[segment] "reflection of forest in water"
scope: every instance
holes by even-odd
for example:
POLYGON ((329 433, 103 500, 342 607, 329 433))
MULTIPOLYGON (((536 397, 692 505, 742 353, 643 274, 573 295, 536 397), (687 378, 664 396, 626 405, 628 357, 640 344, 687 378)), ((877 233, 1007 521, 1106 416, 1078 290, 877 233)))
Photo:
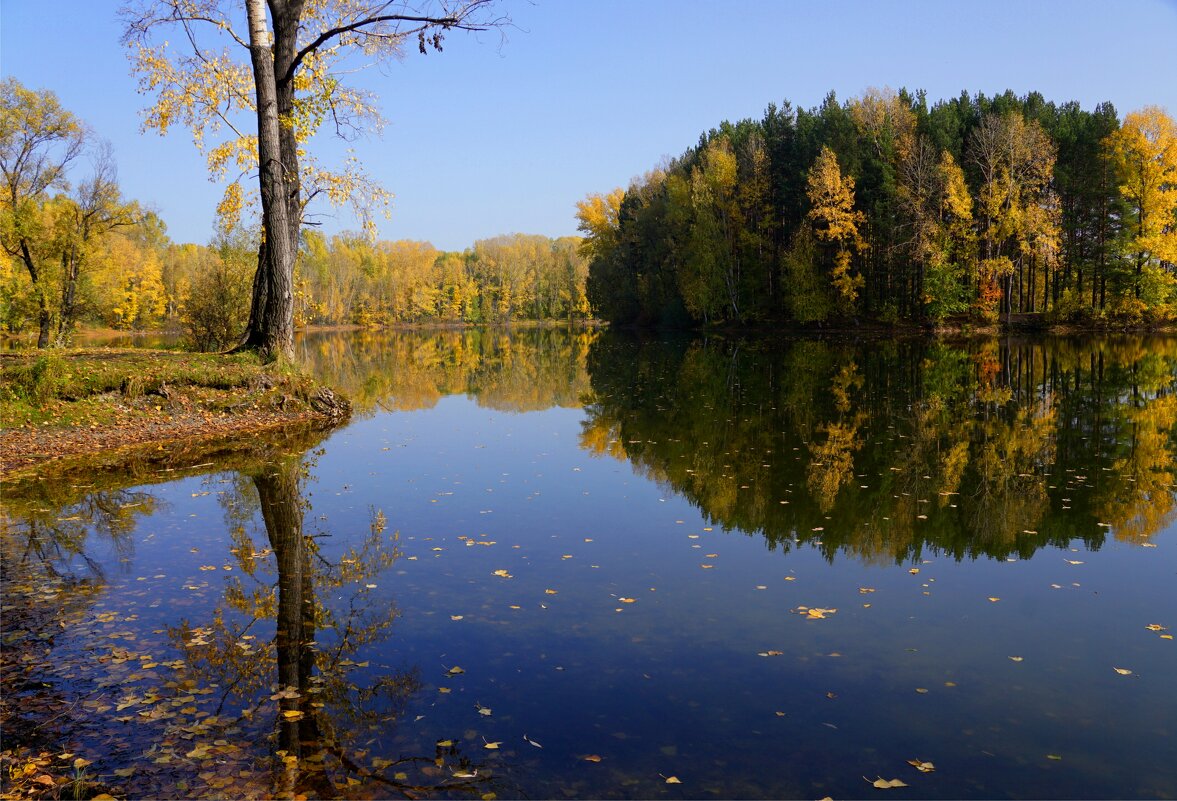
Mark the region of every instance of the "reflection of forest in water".
POLYGON ((582 444, 595 452, 629 460, 650 477, 685 495, 718 525, 763 534, 771 547, 790 548, 795 541, 817 543, 829 557, 842 550, 868 559, 905 560, 934 550, 958 557, 1028 555, 1044 545, 1065 545, 1075 538, 1097 548, 1111 530, 1117 539, 1143 543, 1173 518, 1173 447, 1169 435, 1177 419, 1173 388, 1177 340, 1120 338, 1096 340, 872 341, 859 344, 811 340, 768 341, 721 338, 643 341, 611 334, 595 341, 588 363, 594 399, 587 405, 582 444))
POLYGON ((598 335, 597 329, 555 327, 517 328, 479 328, 412 331, 368 331, 345 334, 327 332, 308 334, 297 341, 298 357, 322 381, 346 393, 360 415, 380 408, 405 411, 432 407, 445 394, 467 394, 475 397, 480 405, 500 411, 528 411, 579 406, 588 386, 585 362, 589 347, 598 335))

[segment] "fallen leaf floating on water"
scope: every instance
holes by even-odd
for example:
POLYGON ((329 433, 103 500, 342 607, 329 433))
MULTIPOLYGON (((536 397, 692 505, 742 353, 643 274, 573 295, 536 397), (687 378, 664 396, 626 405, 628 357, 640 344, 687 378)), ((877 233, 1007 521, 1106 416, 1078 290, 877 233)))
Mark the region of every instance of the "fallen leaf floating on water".
POLYGON ((916 759, 911 759, 906 761, 921 772, 926 773, 934 772, 935 768, 934 764, 931 762, 923 761, 916 759))
POLYGON ((1022 662, 1024 658, 1020 656, 1011 656, 1007 657, 1012 661, 1017 662, 1022 662))
POLYGON ((1116 667, 1112 669, 1117 673, 1121 675, 1130 675, 1134 672, 1131 669, 1116 667))
POLYGON ((631 604, 636 602, 637 599, 624 597, 617 598, 620 603, 631 604))
POLYGON ((457 675, 462 674, 466 671, 464 669, 458 666, 453 667, 448 669, 447 673, 451 675, 457 675))
POLYGON ((1159 624, 1148 624, 1145 628, 1150 631, 1158 632, 1161 631, 1165 631, 1167 628, 1159 624))
POLYGON ((545 594, 552 595, 558 594, 558 591, 554 589, 545 589, 545 594))
POLYGON ((493 575, 504 578, 512 578, 512 575, 505 569, 501 569, 493 571, 493 575))
POLYGON ((1000 601, 1000 597, 990 597, 987 599, 991 602, 996 602, 1000 601))
POLYGON ((484 748, 490 750, 494 750, 498 749, 501 745, 501 741, 497 741, 495 742, 487 742, 484 744, 484 748))
POLYGON ((769 651, 759 652, 758 655, 762 657, 767 657, 783 655, 783 652, 778 650, 767 650, 769 651))
POLYGON ((681 784, 682 782, 675 776, 665 777, 665 784, 681 784))
POLYGON ((482 706, 476 703, 476 708, 479 714, 488 717, 492 715, 492 711, 491 708, 482 706))
POLYGON ((920 570, 919 568, 910 568, 909 571, 910 574, 917 574, 921 571, 920 570))
POLYGON ((462 615, 451 615, 451 620, 454 621, 458 621, 462 620, 464 616, 462 615))
POLYGON ((1071 565, 1080 565, 1085 563, 1079 560, 1064 559, 1065 562, 1071 565))
POLYGON ((876 788, 881 789, 886 789, 902 787, 907 787, 908 785, 904 782, 898 779, 885 780, 880 777, 873 781, 870 780, 863 777, 865 781, 866 781, 876 788))
POLYGON ((803 606, 799 606, 793 611, 804 616, 808 619, 825 619, 827 616, 835 614, 838 610, 835 608, 814 608, 803 606))
POLYGON ((922 688, 917 688, 916 687, 915 692, 921 694, 926 694, 930 691, 926 688, 924 688, 920 687, 922 688))
POLYGON ((583 761, 598 763, 602 761, 602 757, 598 755, 594 754, 590 754, 583 757, 583 761))
POLYGON ((1048 754, 1047 759, 1051 760, 1058 761, 1062 760, 1062 756, 1055 754, 1048 754))
POLYGON ((537 748, 542 748, 543 746, 537 742, 532 740, 524 733, 523 739, 531 745, 537 748))

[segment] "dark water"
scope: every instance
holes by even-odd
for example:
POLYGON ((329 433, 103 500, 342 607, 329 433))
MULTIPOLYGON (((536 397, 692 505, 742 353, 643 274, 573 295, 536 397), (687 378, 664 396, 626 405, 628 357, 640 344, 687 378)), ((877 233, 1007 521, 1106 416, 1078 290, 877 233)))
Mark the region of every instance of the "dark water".
POLYGON ((1137 339, 936 342, 674 339, 537 331, 319 335, 300 341, 303 358, 357 401, 358 419, 327 437, 303 433, 173 468, 140 467, 4 489, 5 695, 23 711, 3 747, 68 748, 94 780, 136 796, 807 798, 865 796, 1015 798, 1177 797, 1177 641, 1177 565, 1174 514, 1177 340, 1137 339), (899 778, 908 786, 879 791, 867 781, 899 778))

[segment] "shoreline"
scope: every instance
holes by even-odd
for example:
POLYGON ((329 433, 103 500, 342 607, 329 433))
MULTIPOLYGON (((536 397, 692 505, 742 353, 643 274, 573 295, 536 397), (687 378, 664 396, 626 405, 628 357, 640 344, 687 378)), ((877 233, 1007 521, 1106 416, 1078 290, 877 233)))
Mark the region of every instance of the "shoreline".
POLYGON ((350 418, 351 403, 306 376, 274 370, 244 358, 135 349, 94 349, 50 352, 4 353, 0 362, 5 391, 0 401, 0 483, 8 485, 77 468, 112 467, 128 461, 172 462, 179 454, 232 449, 234 441, 246 448, 262 434, 277 436, 294 431, 327 430, 350 418))

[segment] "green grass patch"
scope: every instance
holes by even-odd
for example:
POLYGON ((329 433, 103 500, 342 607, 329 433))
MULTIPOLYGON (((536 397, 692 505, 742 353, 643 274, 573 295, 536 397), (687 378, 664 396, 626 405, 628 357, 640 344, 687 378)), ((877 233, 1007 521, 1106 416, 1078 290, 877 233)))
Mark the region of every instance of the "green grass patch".
POLYGON ((245 353, 229 355, 138 349, 91 348, 0 354, 0 427, 7 428, 27 424, 73 425, 80 421, 101 424, 112 402, 131 402, 172 389, 217 390, 223 393, 217 405, 232 405, 232 395, 245 395, 273 387, 304 401, 314 385, 310 378, 299 373, 293 366, 263 366, 254 354, 245 353))

